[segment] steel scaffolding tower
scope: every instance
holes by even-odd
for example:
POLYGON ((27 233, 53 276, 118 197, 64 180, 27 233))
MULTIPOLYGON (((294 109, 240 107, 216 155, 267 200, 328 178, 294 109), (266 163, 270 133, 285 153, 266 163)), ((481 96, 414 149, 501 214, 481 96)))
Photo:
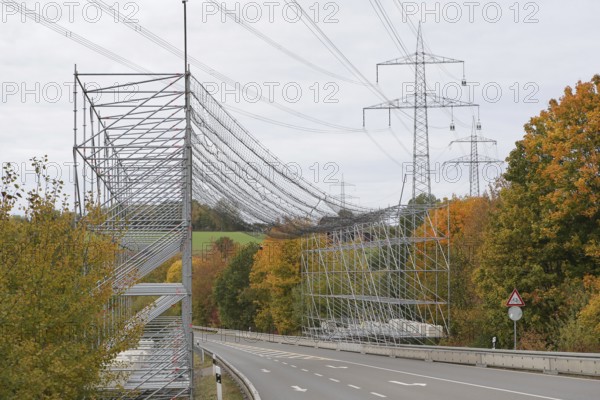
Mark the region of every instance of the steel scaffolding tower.
POLYGON ((474 118, 470 137, 459 139, 451 142, 451 144, 458 143, 470 143, 470 155, 461 157, 445 162, 444 165, 453 164, 457 165, 462 164, 467 164, 469 168, 470 196, 475 197, 479 196, 480 192, 479 175, 479 164, 499 164, 503 161, 479 154, 478 143, 491 143, 496 146, 497 141, 480 136, 477 132, 478 122, 477 124, 474 118))
POLYGON ((144 331, 138 347, 123 353, 116 359, 124 365, 114 367, 127 372, 127 378, 106 389, 106 398, 120 397, 130 399, 158 399, 191 398, 193 363, 191 328, 191 270, 186 266, 186 257, 191 257, 191 222, 189 217, 191 189, 191 143, 187 103, 189 83, 189 72, 185 74, 83 74, 75 71, 74 139, 75 183, 75 210, 78 215, 85 214, 87 203, 99 205, 108 218, 97 230, 110 233, 118 232, 122 249, 114 275, 106 279, 119 292, 133 324, 142 323, 144 331), (162 263, 181 253, 184 264, 182 282, 154 284, 139 282, 162 263), (162 314, 181 301, 183 314, 178 317, 167 317, 162 314), (146 306, 136 313, 133 307, 139 297, 146 297, 146 306), (125 394, 116 391, 118 386, 125 388, 125 394))
POLYGON ((320 340, 396 344, 407 342, 434 341, 448 334, 449 322, 449 220, 448 206, 434 208, 424 205, 411 205, 392 209, 377 222, 355 225, 305 237, 303 242, 302 263, 302 289, 304 310, 303 333, 320 340))
MULTIPOLYGON (((426 76, 426 65, 433 64, 462 63, 464 68, 464 61, 434 55, 425 52, 422 34, 421 26, 419 23, 416 52, 407 56, 382 63, 377 64, 377 81, 379 81, 379 66, 412 65, 415 70, 415 79, 414 83, 415 91, 414 95, 408 95, 403 98, 364 108, 363 113, 363 127, 365 123, 365 110, 388 110, 388 119, 391 126, 391 110, 412 109, 414 113, 413 140, 413 179, 412 198, 415 199, 424 193, 427 199, 431 198, 430 160, 429 145, 428 108, 479 107, 475 104, 447 98, 428 92, 426 76)), ((463 79, 463 87, 467 82, 463 79)))

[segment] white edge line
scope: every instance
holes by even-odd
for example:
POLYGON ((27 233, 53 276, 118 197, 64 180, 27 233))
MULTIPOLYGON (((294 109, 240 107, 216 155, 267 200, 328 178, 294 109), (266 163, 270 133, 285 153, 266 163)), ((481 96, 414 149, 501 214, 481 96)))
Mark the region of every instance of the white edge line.
MULTIPOLYGON (((502 392, 515 394, 549 400, 565 400, 563 399, 557 398, 533 394, 494 387, 459 381, 436 377, 413 373, 381 367, 374 366, 366 364, 345 361, 346 363, 380 370, 399 373, 407 375, 451 383, 463 385, 485 389, 498 391, 502 392)), ((342 360, 335 360, 338 361, 342 360)))

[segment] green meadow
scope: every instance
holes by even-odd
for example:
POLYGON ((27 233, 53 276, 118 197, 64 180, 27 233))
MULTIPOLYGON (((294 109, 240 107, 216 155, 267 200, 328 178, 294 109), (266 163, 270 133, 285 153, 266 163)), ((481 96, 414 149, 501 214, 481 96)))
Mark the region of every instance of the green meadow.
POLYGON ((233 240, 236 244, 243 245, 250 243, 258 243, 262 242, 265 236, 262 234, 255 235, 244 232, 193 232, 193 251, 197 252, 201 251, 217 240, 222 237, 228 237, 233 240))

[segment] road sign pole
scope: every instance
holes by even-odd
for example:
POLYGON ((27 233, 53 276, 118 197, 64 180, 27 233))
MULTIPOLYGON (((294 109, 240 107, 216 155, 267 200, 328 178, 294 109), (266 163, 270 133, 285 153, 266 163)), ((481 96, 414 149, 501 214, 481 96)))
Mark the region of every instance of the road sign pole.
POLYGON ((517 322, 518 321, 514 320, 514 350, 517 350, 517 322))
POLYGON ((523 313, 520 307, 524 307, 525 304, 516 287, 511 294, 506 304, 507 307, 510 307, 508 312, 509 318, 515 323, 513 324, 514 330, 514 345, 513 349, 517 351, 517 321, 522 318, 523 313))
POLYGON ((509 310, 508 315, 511 320, 513 320, 514 324, 514 350, 517 350, 517 321, 521 319, 523 314, 521 308, 516 306, 512 306, 509 310))

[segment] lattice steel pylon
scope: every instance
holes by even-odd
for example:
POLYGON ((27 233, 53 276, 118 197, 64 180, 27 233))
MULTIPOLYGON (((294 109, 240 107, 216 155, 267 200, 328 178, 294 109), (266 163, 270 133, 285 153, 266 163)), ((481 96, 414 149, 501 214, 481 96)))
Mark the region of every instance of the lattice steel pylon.
MULTIPOLYGON (((478 104, 447 98, 428 92, 426 76, 426 64, 462 63, 464 67, 464 61, 434 55, 425 52, 422 34, 421 24, 419 24, 418 30, 416 52, 404 57, 377 64, 377 82, 379 78, 379 66, 412 65, 415 70, 415 94, 369 107, 363 108, 363 127, 365 123, 365 110, 388 110, 389 116, 389 122, 391 126, 391 110, 413 109, 414 115, 413 138, 413 179, 412 198, 415 199, 423 194, 430 200, 431 191, 428 112, 428 108, 469 107, 478 107, 478 104)), ((466 85, 464 78, 462 84, 466 85)))
POLYGON ((396 344, 411 342, 434 342, 448 334, 450 322, 449 304, 450 296, 449 277, 450 271, 449 248, 449 220, 448 206, 432 207, 428 205, 413 204, 387 210, 378 221, 335 229, 325 233, 307 235, 302 242, 302 295, 304 308, 303 333, 316 339, 359 343, 396 344))
POLYGON ((480 176, 479 164, 499 164, 503 161, 479 154, 479 143, 491 143, 494 145, 498 144, 495 140, 489 139, 482 136, 477 133, 479 124, 478 124, 473 117, 471 136, 453 141, 450 144, 459 143, 470 143, 470 155, 461 157, 445 162, 444 165, 449 165, 453 164, 457 165, 462 164, 467 164, 469 168, 470 197, 477 197, 480 193, 480 176))

